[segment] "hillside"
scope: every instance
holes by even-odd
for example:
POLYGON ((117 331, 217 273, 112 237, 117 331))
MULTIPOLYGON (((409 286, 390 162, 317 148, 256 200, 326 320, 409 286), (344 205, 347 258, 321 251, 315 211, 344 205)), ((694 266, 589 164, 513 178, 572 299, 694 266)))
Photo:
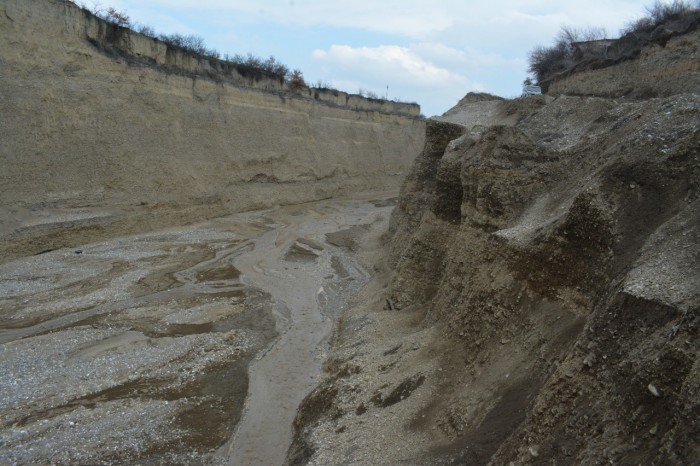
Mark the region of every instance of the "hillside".
POLYGON ((64 0, 1 0, 0 5, 0 107, 3 113, 0 122, 0 261, 26 253, 34 253, 126 233, 191 222, 233 212, 308 201, 371 190, 397 190, 411 162, 423 144, 423 123, 417 105, 377 101, 334 91, 309 90, 299 93, 287 91, 280 81, 262 76, 246 76, 216 60, 197 56, 100 19, 64 0))
POLYGON ((571 44, 576 51, 574 64, 569 68, 546 78, 540 83, 549 95, 585 95, 589 96, 646 98, 670 96, 680 93, 700 93, 700 10, 694 9, 682 15, 672 15, 660 24, 648 30, 631 31, 619 39, 578 43, 571 44))
POLYGON ((700 434, 700 384, 698 330, 700 319, 700 100, 696 71, 685 69, 673 75, 674 87, 664 79, 643 81, 653 92, 628 93, 626 100, 607 97, 618 92, 587 92, 589 73, 624 74, 629 67, 642 67, 652 55, 658 64, 690 59, 678 49, 698 50, 696 32, 669 40, 666 49, 655 43, 635 60, 565 78, 554 95, 506 101, 470 94, 453 109, 427 123, 425 146, 405 181, 387 233, 369 232, 364 240, 379 251, 365 258, 378 271, 373 281, 342 319, 324 381, 305 401, 296 420, 296 438, 288 457, 290 464, 697 464, 700 460, 697 438, 700 434))

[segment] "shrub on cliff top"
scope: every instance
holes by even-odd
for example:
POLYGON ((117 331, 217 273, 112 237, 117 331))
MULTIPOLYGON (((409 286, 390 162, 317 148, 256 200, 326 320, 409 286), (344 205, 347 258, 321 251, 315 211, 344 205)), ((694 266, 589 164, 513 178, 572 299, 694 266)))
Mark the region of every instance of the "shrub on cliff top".
POLYGON ((219 58, 220 56, 219 52, 213 49, 208 49, 206 46, 203 38, 194 34, 186 35, 175 33, 173 34, 160 34, 157 38, 163 42, 173 47, 179 48, 196 54, 215 58, 219 58))
MULTIPOLYGON (((171 47, 180 49, 194 54, 219 60, 232 65, 246 75, 275 77, 286 82, 290 90, 297 92, 309 88, 301 70, 297 69, 292 70, 274 57, 262 58, 249 53, 245 56, 238 54, 232 55, 226 54, 222 57, 218 51, 207 47, 203 38, 193 34, 186 35, 177 33, 169 34, 157 34, 152 27, 137 23, 133 23, 127 14, 112 7, 103 8, 96 0, 92 0, 92 7, 88 7, 84 0, 67 0, 83 9, 104 20, 121 27, 130 28, 141 34, 163 42, 171 47)), ((371 99, 388 100, 373 92, 360 89, 360 95, 371 99)), ((338 92, 327 83, 319 81, 315 88, 338 92)), ((404 101, 400 99, 392 99, 396 102, 405 103, 416 103, 404 101)))
POLYGON ((129 16, 125 12, 121 12, 112 7, 108 7, 105 13, 104 18, 108 21, 123 27, 129 27, 131 24, 129 16))
POLYGON ((281 79, 287 79, 290 74, 289 68, 284 64, 279 61, 273 56, 271 56, 266 59, 248 53, 246 57, 238 54, 231 56, 227 54, 224 56, 224 60, 237 66, 240 67, 263 72, 267 74, 275 76, 281 79))
POLYGON ((563 26, 556 37, 553 45, 549 47, 539 46, 535 47, 529 54, 528 58, 529 66, 528 71, 534 74, 538 82, 541 82, 548 77, 567 69, 575 63, 573 44, 577 42, 590 41, 602 39, 606 36, 605 30, 601 28, 591 28, 579 29, 563 26))
MULTIPOLYGON (((581 30, 563 27, 551 46, 537 46, 528 54, 529 72, 533 73, 539 85, 545 81, 555 75, 570 68, 577 63, 574 44, 578 42, 588 42, 605 38, 605 31, 599 28, 589 28, 581 30)), ((692 20, 696 17, 700 17, 700 0, 696 0, 692 3, 684 0, 674 0, 669 3, 663 3, 657 0, 654 4, 646 8, 646 15, 628 24, 621 32, 625 38, 624 46, 620 45, 621 40, 614 41, 619 48, 625 53, 617 55, 633 56, 650 40, 652 33, 657 27, 679 19, 692 20)), ((607 47, 599 47, 599 59, 607 59, 607 47)))
POLYGON ((290 88, 294 91, 300 91, 309 87, 305 81, 305 80, 301 71, 295 68, 289 76, 289 84, 290 88))
POLYGON ((657 0, 654 4, 645 8, 646 15, 627 24, 621 31, 621 35, 647 33, 649 33, 662 24, 668 21, 679 18, 692 12, 700 7, 700 1, 696 0, 694 6, 689 2, 681 0, 675 0, 670 3, 663 3, 657 0))
POLYGON ((84 1, 75 1, 71 0, 71 2, 99 17, 109 22, 122 27, 131 27, 132 24, 128 15, 124 11, 120 11, 113 7, 103 8, 98 2, 94 1, 92 7, 88 8, 84 1))

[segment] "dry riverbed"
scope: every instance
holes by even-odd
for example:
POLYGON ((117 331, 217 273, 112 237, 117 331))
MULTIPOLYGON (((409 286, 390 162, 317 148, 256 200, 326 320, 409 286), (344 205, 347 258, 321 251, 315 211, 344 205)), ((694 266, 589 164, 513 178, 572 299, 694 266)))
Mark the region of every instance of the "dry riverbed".
POLYGON ((109 241, 25 257, 0 265, 0 438, 0 464, 63 463, 99 464, 145 462, 180 464, 281 464, 290 442, 292 422, 302 398, 316 385, 335 320, 352 295, 370 278, 349 247, 364 227, 388 219, 393 202, 360 200, 332 200, 229 216, 195 226, 118 238, 109 241))

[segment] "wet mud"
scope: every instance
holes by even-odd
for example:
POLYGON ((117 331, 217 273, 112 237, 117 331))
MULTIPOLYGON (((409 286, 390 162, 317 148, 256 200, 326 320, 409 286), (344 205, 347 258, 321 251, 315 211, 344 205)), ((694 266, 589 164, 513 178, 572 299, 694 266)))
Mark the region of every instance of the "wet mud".
POLYGON ((177 464, 281 464, 291 439, 292 423, 300 402, 316 384, 334 322, 352 296, 369 278, 346 245, 352 244, 349 236, 341 247, 328 241, 327 235, 372 223, 390 214, 391 203, 344 199, 228 216, 195 226, 121 238, 71 249, 58 249, 0 264, 0 457, 0 463, 111 463, 146 462, 177 464))

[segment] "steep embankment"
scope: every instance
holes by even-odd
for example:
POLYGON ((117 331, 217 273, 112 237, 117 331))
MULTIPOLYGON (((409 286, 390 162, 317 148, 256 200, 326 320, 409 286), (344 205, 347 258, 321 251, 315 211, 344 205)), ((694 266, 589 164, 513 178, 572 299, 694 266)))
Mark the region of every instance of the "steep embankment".
POLYGON ((398 189, 403 176, 423 144, 424 122, 418 118, 419 108, 413 104, 384 103, 330 91, 286 92, 281 82, 260 76, 246 77, 220 62, 193 56, 155 40, 105 22, 62 0, 1 0, 0 15, 0 158, 0 259, 83 242, 126 232, 197 220, 235 211, 308 201, 358 191, 398 189))
POLYGON ((444 458, 457 458, 468 463, 547 462, 695 463, 699 454, 692 439, 697 434, 698 382, 697 312, 700 276, 700 195, 698 95, 684 95, 622 105, 600 99, 562 97, 534 112, 515 127, 496 126, 477 135, 465 136, 441 157, 421 156, 431 162, 414 171, 404 191, 393 223, 397 231, 391 258, 396 267, 391 296, 398 308, 424 303, 427 323, 443 326, 461 356, 445 355, 444 362, 456 376, 439 389, 429 417, 444 432, 444 458))
POLYGON ((571 69, 541 83, 548 91, 549 95, 582 95, 608 97, 632 96, 639 98, 670 96, 680 93, 700 93, 700 15, 696 12, 675 21, 671 20, 657 28, 651 35, 646 46, 640 48, 637 44, 640 40, 633 32, 615 41, 605 48, 603 55, 592 58, 583 57, 581 61, 571 69))
POLYGON ((344 316, 326 381, 305 401, 297 419, 297 436, 289 457, 294 464, 400 464, 697 464, 700 460, 696 438, 700 435, 700 383, 698 333, 700 314, 700 95, 691 93, 644 100, 619 101, 596 97, 540 97, 481 104, 473 96, 441 119, 428 122, 425 147, 405 182, 390 224, 388 261, 376 264, 380 273, 362 302, 344 316), (449 122, 481 121, 485 126, 465 126, 449 122), (473 118, 460 112, 478 112, 483 117, 473 118))

